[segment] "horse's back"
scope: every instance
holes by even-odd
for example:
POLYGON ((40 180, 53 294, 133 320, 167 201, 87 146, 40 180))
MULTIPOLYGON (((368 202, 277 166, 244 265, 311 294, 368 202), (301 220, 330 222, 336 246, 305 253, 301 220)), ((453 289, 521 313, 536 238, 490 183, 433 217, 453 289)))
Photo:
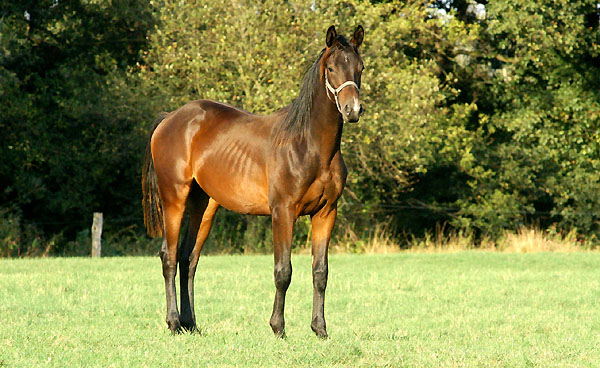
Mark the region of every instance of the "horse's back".
MULTIPOLYGON (((152 145, 153 156, 169 157, 163 165, 166 175, 173 175, 180 181, 191 181, 193 178, 208 195, 227 208, 241 213, 268 214, 268 189, 266 171, 266 164, 273 118, 255 115, 225 104, 208 100, 195 100, 168 115, 155 132, 152 145)), ((155 164, 161 158, 155 157, 155 164)))

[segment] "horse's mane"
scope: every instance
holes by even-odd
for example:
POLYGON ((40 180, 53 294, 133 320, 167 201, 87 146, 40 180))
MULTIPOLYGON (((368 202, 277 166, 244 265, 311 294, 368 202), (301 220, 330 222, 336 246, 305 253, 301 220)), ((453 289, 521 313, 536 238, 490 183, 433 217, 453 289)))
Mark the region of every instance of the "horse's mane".
POLYGON ((296 137, 305 137, 308 130, 314 95, 317 85, 320 84, 319 63, 324 53, 324 48, 319 54, 318 58, 308 69, 304 76, 300 92, 297 98, 293 100, 289 106, 285 106, 289 109, 285 117, 275 128, 273 135, 273 142, 278 143, 296 137))
MULTIPOLYGON (((308 69, 304 76, 300 92, 297 98, 293 100, 291 104, 283 109, 290 108, 284 119, 277 124, 272 136, 272 142, 278 144, 284 141, 294 138, 301 138, 306 137, 309 127, 310 119, 314 96, 316 89, 320 83, 320 70, 319 65, 326 49, 322 49, 317 59, 308 69)), ((338 45, 343 46, 349 46, 347 39, 341 35, 337 36, 338 45)))

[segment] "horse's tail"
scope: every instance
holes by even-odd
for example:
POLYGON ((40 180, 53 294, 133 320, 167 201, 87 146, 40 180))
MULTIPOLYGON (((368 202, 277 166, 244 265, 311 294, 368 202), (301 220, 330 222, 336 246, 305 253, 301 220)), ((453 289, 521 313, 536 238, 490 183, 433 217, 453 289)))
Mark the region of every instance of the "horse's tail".
POLYGON ((144 223, 148 234, 153 237, 161 236, 163 232, 163 217, 161 204, 158 189, 157 179, 152 157, 151 148, 151 139, 155 130, 168 114, 163 111, 155 120, 151 128, 146 148, 142 172, 142 185, 143 197, 142 201, 144 213, 144 223))

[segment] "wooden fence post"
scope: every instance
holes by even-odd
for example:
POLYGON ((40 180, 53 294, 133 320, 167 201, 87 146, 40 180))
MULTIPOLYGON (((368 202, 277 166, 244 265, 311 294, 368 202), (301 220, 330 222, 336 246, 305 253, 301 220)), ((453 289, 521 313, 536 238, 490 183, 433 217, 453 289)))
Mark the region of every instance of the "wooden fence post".
POLYGON ((91 231, 92 233, 92 244, 91 257, 101 257, 101 238, 103 222, 103 213, 95 212, 93 215, 93 222, 91 231))

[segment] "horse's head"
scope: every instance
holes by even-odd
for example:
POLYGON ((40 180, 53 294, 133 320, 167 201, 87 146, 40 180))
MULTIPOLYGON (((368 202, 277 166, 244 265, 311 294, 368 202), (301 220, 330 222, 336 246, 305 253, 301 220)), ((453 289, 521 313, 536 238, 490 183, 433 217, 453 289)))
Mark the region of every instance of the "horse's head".
POLYGON ((357 122, 363 111, 360 100, 360 93, 361 75, 364 68, 362 60, 358 52, 358 49, 362 43, 364 36, 364 29, 359 25, 356 29, 349 43, 343 36, 338 36, 334 26, 329 27, 327 31, 326 40, 327 47, 324 54, 322 66, 321 65, 327 95, 336 106, 342 117, 345 122, 357 122))

